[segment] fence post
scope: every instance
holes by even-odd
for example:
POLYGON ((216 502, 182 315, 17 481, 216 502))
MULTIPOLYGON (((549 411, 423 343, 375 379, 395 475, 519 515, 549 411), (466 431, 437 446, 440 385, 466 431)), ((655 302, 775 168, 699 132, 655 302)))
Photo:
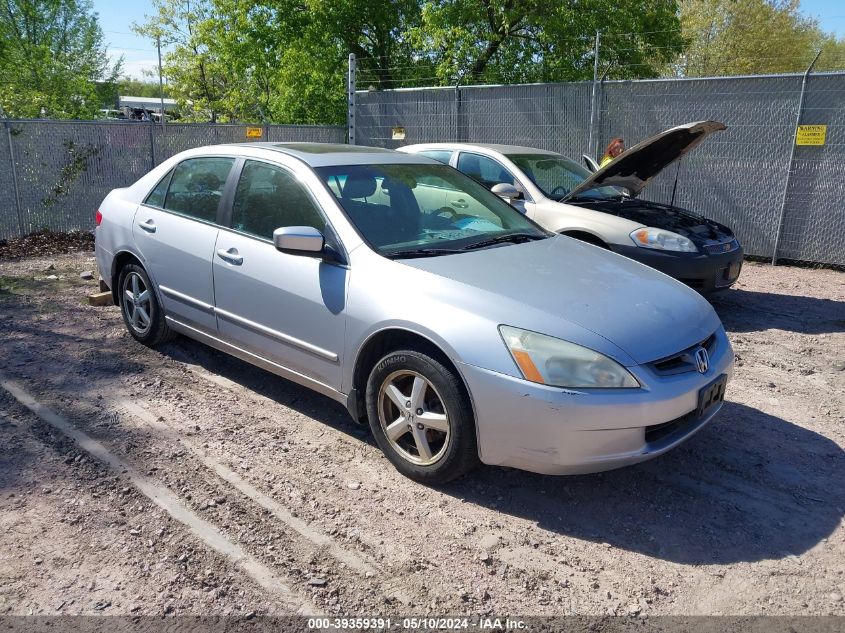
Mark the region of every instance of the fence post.
POLYGON ((154 123, 151 119, 151 124, 149 127, 150 149, 151 164, 151 168, 156 168, 155 140, 154 142, 154 123))
POLYGON ((594 53, 594 68, 591 97, 590 120, 588 142, 588 154, 592 156, 593 148, 594 126, 595 119, 596 97, 598 78, 599 52, 600 42, 600 31, 596 31, 594 53))
POLYGON ((351 146, 356 144, 355 131, 356 81, 356 54, 350 53, 348 59, 347 96, 347 128, 348 142, 351 146))
POLYGON ((7 135, 11 167, 11 172, 13 183, 13 189, 15 198, 16 210, 20 236, 23 237, 25 235, 20 196, 16 168, 16 164, 13 145, 11 125, 7 120, 4 124, 7 131, 7 135))
POLYGON ((461 99, 461 95, 460 82, 456 83, 454 90, 455 92, 455 117, 454 140, 456 142, 461 142, 461 137, 460 129, 461 109, 462 104, 461 99))
POLYGON ((799 99, 795 125, 793 133, 787 172, 783 191, 781 208, 779 216, 772 257, 772 265, 776 265, 779 246, 785 218, 786 205, 793 172, 793 165, 797 138, 798 128, 800 123, 808 77, 821 54, 821 50, 819 50, 803 75, 799 99))

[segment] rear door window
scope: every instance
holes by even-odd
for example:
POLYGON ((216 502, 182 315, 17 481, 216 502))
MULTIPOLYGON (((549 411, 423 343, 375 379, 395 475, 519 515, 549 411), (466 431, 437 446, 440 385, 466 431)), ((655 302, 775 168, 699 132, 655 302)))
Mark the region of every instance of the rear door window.
POLYGON ((208 222, 215 223, 217 218, 217 212, 228 175, 234 162, 233 158, 210 157, 185 160, 175 167, 169 185, 162 207, 167 210, 208 222))
POLYGON ((457 169, 483 185, 489 189, 498 183, 514 184, 514 176, 498 162, 488 157, 478 154, 467 152, 461 152, 458 158, 457 169))

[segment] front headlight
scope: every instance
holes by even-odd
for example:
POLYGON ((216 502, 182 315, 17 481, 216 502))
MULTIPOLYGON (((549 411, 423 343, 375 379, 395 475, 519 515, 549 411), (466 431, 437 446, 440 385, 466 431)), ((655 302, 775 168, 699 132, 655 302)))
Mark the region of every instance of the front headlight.
POLYGON ((553 337, 501 324, 499 330, 505 343, 525 379, 537 383, 560 387, 577 388, 640 388, 638 381, 620 364, 604 355, 587 348, 553 337))
POLYGON ((666 230, 651 228, 640 228, 630 233, 631 240, 639 247, 645 248, 669 251, 682 252, 697 252, 697 248, 692 241, 681 235, 666 230))

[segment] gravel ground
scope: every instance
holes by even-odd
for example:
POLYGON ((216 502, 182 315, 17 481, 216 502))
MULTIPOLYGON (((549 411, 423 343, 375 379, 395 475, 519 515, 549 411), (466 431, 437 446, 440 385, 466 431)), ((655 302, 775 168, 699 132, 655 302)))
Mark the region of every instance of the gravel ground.
POLYGON ((138 344, 125 332, 117 307, 88 307, 83 297, 96 289, 96 266, 89 252, 0 262, 0 372, 121 462, 100 461, 0 390, 0 525, 6 538, 0 553, 0 614, 282 614, 294 607, 266 581, 268 573, 304 606, 329 614, 483 614, 686 615, 711 614, 845 615, 845 452, 845 273, 747 263, 738 286, 713 300, 737 352, 737 368, 723 413, 687 444, 650 463, 599 475, 555 478, 487 466, 442 489, 425 488, 399 476, 343 408, 328 399, 184 338, 153 351, 138 344), (179 508, 175 515, 147 497, 138 478, 169 493, 179 508), (240 559, 213 545, 200 526, 212 526, 215 537, 242 553, 240 559))

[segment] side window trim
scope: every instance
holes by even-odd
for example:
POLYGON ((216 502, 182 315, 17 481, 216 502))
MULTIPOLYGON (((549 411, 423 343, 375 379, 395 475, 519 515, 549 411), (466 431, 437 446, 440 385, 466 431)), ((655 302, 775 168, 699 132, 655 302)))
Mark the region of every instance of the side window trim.
POLYGON ((143 205, 160 210, 165 210, 164 208, 148 203, 149 199, 160 185, 166 181, 165 188, 165 197, 170 185, 170 181, 175 170, 175 165, 149 190, 142 203, 143 205))
POLYGON ((234 199, 238 183, 240 179, 246 159, 238 156, 227 178, 218 208, 217 218, 219 227, 228 229, 232 227, 232 219, 234 199))

